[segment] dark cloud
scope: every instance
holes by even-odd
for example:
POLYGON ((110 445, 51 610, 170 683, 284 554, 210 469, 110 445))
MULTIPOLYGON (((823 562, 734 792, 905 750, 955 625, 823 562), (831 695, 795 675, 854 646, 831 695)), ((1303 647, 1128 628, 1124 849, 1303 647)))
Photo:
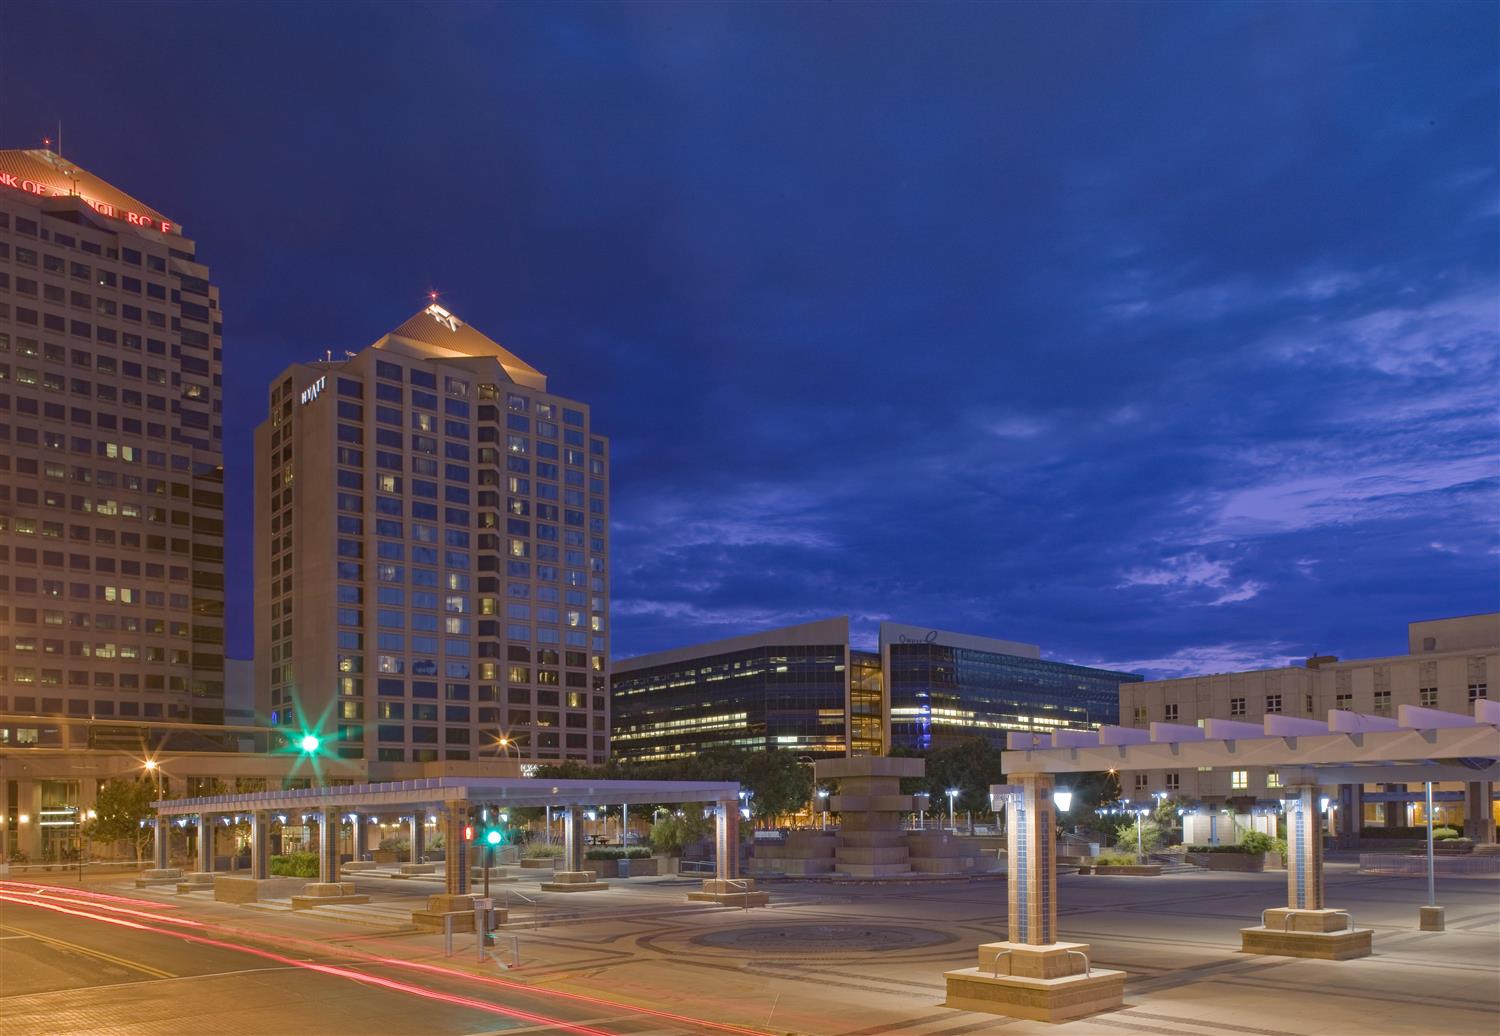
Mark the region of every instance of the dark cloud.
POLYGON ((249 430, 261 417, 264 384, 290 361, 371 342, 438 288, 457 312, 548 372, 556 390, 589 400, 615 444, 615 651, 622 655, 832 613, 849 613, 864 638, 882 616, 1038 642, 1057 656, 1172 672, 1233 668, 1320 650, 1352 655, 1399 651, 1405 620, 1497 608, 1497 383, 1497 51, 1493 11, 1483 5, 300 5, 13 4, 0 47, 0 144, 27 145, 65 118, 70 156, 183 222, 224 288, 234 651, 249 650, 249 430))

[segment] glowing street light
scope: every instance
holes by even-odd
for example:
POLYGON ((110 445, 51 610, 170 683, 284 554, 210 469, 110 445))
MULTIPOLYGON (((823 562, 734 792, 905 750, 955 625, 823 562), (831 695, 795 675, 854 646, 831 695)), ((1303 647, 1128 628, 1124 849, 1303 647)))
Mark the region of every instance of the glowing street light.
POLYGON ((298 743, 300 749, 305 753, 310 754, 314 753, 319 749, 321 742, 316 735, 309 733, 301 737, 298 743))
POLYGON ((1053 790, 1053 796, 1054 804, 1060 812, 1066 812, 1070 810, 1073 797, 1073 792, 1069 789, 1060 787, 1053 790))
POLYGON ((955 803, 956 798, 959 793, 959 789, 955 788, 949 788, 946 793, 949 800, 950 812, 950 831, 956 834, 955 803))

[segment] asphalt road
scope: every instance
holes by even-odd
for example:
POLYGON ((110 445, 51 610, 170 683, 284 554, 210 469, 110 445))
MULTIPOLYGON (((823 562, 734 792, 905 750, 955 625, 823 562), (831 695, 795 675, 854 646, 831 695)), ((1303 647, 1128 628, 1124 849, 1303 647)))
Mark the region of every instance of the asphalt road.
POLYGON ((509 986, 498 967, 486 982, 451 972, 440 962, 412 962, 389 951, 295 941, 194 918, 152 902, 92 897, 66 889, 48 889, 44 897, 10 883, 0 883, 0 1035, 15 1036, 56 1033, 125 1036, 189 1033, 236 1034, 351 1034, 606 1033, 633 1034, 725 1031, 652 1015, 649 1008, 611 1003, 595 1003, 509 986))

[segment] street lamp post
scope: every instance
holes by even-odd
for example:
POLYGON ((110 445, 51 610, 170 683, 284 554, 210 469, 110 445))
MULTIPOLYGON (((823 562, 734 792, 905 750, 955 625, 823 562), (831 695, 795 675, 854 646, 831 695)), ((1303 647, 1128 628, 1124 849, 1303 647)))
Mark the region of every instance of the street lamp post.
POLYGON ((822 814, 821 821, 821 830, 826 831, 828 816, 827 802, 829 794, 829 790, 819 788, 817 794, 820 801, 822 814))
POLYGON ((953 788, 949 788, 946 793, 949 800, 950 824, 950 833, 956 834, 955 805, 956 796, 958 795, 959 789, 953 788))

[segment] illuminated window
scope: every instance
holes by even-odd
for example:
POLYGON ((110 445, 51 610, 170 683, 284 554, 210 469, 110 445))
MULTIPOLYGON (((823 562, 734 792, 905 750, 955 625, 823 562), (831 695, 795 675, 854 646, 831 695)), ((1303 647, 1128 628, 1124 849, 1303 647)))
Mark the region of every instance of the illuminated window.
POLYGON ((1267 770, 1266 783, 1267 788, 1282 788, 1281 778, 1278 770, 1267 770))
POLYGON ((1231 771, 1230 780, 1231 789, 1236 790, 1244 790, 1248 788, 1248 770, 1235 770, 1231 771))

